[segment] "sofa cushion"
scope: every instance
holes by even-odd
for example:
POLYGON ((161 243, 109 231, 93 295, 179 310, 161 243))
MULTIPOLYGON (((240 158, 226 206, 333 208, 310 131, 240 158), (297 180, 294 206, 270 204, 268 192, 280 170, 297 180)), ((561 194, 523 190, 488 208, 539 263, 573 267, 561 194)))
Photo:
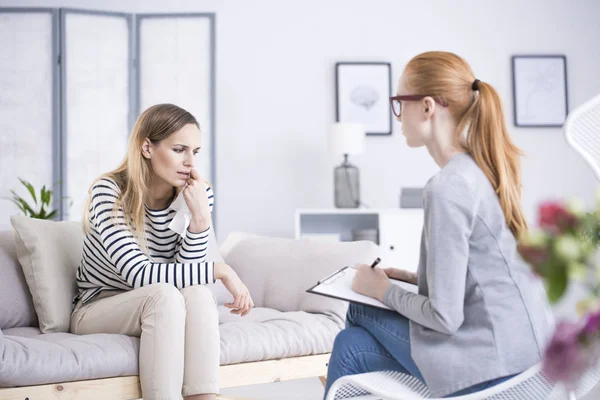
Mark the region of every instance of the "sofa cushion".
POLYGON ((341 327, 337 321, 322 314, 312 314, 304 312, 283 312, 272 309, 262 308, 253 308, 245 318, 230 313, 230 309, 219 305, 221 353, 221 365, 277 359, 289 357, 323 354, 331 352, 335 338, 341 327))
MULTIPOLYGON (((42 334, 37 327, 22 327, 0 330, 0 387, 24 386, 109 377, 138 375, 138 363, 139 339, 123 335, 108 334, 75 335, 67 333, 42 334)), ((334 340, 341 327, 337 321, 324 315, 301 312, 283 312, 271 309, 255 308, 245 317, 232 314, 225 306, 219 306, 221 357, 221 365, 327 353, 331 352, 334 340)))
POLYGON ((42 334, 38 327, 16 327, 14 328, 4 329, 3 332, 5 335, 16 336, 27 338, 30 338, 38 336, 42 334))
POLYGON ((134 375, 138 375, 138 361, 139 339, 123 335, 110 334, 76 335, 65 333, 42 334, 37 328, 14 328, 0 331, 0 340, 3 344, 0 348, 0 387, 24 386, 81 380, 134 375))
POLYGON ((77 292, 75 277, 76 270, 81 260, 84 235, 81 224, 77 222, 59 222, 35 219, 22 216, 11 216, 17 254, 33 299, 33 303, 38 317, 40 330, 44 333, 61 332, 69 332, 72 302, 77 292))
POLYGON ((332 243, 314 239, 303 239, 299 240, 264 237, 234 233, 223 243, 221 248, 224 259, 238 274, 249 290, 257 307, 264 307, 282 311, 304 311, 335 316, 340 324, 344 321, 348 303, 342 301, 305 292, 316 284, 318 280, 345 266, 353 266, 357 263, 372 263, 379 253, 379 247, 371 241, 343 242, 332 243))
POLYGON ((1 231, 0 237, 0 329, 24 326, 38 326, 37 316, 34 309, 32 297, 26 282, 21 266, 18 261, 13 235, 10 231, 1 231))

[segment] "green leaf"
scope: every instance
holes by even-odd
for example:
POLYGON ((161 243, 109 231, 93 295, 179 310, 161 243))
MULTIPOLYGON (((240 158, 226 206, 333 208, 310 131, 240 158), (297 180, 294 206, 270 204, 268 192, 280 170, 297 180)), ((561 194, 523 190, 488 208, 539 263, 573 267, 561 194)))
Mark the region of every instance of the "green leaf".
POLYGON ((14 190, 10 190, 11 194, 12 194, 14 199, 17 199, 21 198, 14 190))
POLYGON ((20 181, 27 189, 33 198, 35 203, 36 205, 37 203, 37 198, 35 192, 35 190, 32 184, 20 178, 18 178, 20 181))
POLYGON ((25 208, 23 207, 21 203, 14 199, 10 199, 21 211, 22 212, 26 215, 27 215, 25 208))
POLYGON ((43 186, 42 189, 43 203, 47 205, 50 205, 52 191, 43 186))
POLYGON ((57 210, 53 210, 53 211, 49 213, 46 217, 46 219, 54 219, 57 214, 57 210))
POLYGON ((26 201, 20 198, 18 200, 19 202, 22 206, 26 215, 29 213, 29 216, 33 217, 34 217, 34 219, 37 214, 29 205, 26 201))
POLYGON ((564 294, 566 290, 568 282, 568 274, 566 266, 560 262, 556 262, 549 268, 547 278, 547 295, 550 303, 556 303, 564 294))
POLYGON ((31 210, 27 203, 20 197, 14 193, 11 189, 11 193, 12 191, 14 196, 11 200, 27 217, 29 214, 29 210, 31 210))

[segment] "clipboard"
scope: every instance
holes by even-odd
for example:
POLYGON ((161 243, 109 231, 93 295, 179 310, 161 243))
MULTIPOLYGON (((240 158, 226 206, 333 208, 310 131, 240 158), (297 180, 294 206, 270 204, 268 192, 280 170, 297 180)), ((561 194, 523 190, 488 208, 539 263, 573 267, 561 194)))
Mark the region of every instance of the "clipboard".
MULTIPOLYGON (((383 303, 376 299, 356 293, 351 289, 352 281, 356 272, 354 268, 346 266, 336 271, 324 278, 318 281, 316 285, 308 289, 306 292, 314 294, 373 307, 388 310, 393 310, 383 303)), ((393 284, 413 293, 418 293, 418 287, 412 284, 391 278, 393 284)))

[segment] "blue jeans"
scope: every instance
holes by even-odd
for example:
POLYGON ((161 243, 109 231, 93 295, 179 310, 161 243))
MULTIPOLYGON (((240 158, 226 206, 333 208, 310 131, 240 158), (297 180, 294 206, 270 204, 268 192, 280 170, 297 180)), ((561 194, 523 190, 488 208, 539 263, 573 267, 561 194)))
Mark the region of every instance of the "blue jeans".
MULTIPOLYGON (((424 382, 422 375, 411 357, 409 330, 409 319, 395 312, 351 303, 347 315, 346 329, 340 332, 336 338, 329 365, 325 393, 325 397, 334 381, 343 376, 385 370, 396 371, 411 375, 424 382)), ((468 394, 486 389, 513 377, 509 376, 481 383, 452 394, 454 396, 468 394)))

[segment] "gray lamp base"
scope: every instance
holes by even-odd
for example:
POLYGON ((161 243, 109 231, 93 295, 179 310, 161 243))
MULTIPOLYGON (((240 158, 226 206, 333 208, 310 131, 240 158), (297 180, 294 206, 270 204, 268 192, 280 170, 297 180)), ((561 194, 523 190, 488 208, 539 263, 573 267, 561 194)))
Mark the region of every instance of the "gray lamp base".
POLYGON ((358 168, 348 162, 348 155, 345 153, 343 163, 334 169, 334 194, 335 206, 338 208, 357 208, 361 205, 360 198, 360 194, 359 173, 358 168))

